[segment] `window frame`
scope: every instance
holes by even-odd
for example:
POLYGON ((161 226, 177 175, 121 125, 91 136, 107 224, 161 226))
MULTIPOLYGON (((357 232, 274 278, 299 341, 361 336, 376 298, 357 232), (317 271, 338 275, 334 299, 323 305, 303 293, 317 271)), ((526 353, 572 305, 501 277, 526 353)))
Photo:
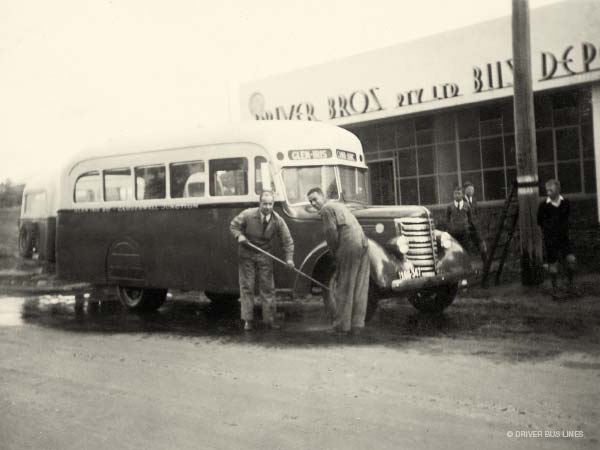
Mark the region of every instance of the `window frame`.
POLYGON ((208 167, 208 197, 213 199, 230 198, 235 197, 233 198, 245 197, 250 195, 251 173, 252 173, 248 155, 243 156, 220 157, 210 158, 207 159, 208 167), (245 162, 245 172, 246 170, 245 179, 245 193, 239 194, 238 193, 230 195, 217 195, 213 194, 213 176, 212 167, 215 161, 233 160, 238 159, 245 162))
POLYGON ((87 204, 94 203, 99 203, 104 200, 102 182, 102 171, 97 169, 92 169, 94 170, 89 170, 78 175, 73 185, 72 200, 75 205, 87 204), (97 176, 98 182, 98 196, 101 198, 88 201, 77 201, 77 185, 80 180, 85 177, 92 175, 97 176))
MULTIPOLYGON (((169 199, 169 193, 168 191, 169 183, 167 165, 166 161, 159 163, 143 165, 139 165, 133 166, 134 190, 134 201, 163 201, 169 199), (146 198, 138 198, 138 177, 136 173, 137 169, 160 168, 162 167, 164 170, 164 194, 162 197, 146 198)), ((146 187, 144 184, 144 197, 146 193, 146 187)), ((145 177, 141 177, 143 178, 145 185, 145 177)))
POLYGON ((135 200, 135 186, 133 186, 134 170, 130 167, 122 167, 124 166, 119 167, 102 169, 101 174, 102 202, 115 202, 119 203, 126 202, 130 202, 135 200), (117 171, 120 170, 129 170, 129 186, 127 186, 131 189, 132 197, 133 198, 114 200, 106 200, 106 176, 107 172, 117 171))

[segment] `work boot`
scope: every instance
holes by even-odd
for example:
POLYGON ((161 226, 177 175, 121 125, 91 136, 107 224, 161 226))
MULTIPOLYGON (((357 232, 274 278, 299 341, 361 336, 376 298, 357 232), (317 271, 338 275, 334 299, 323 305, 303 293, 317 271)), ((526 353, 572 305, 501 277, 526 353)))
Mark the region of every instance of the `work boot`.
POLYGON ((573 284, 568 287, 568 294, 573 297, 581 297, 582 295, 581 291, 573 284))
POLYGON ((566 299, 564 292, 562 292, 557 288, 553 288, 552 291, 552 299, 555 301, 562 301, 566 299))
POLYGON ((357 337, 362 335, 364 330, 364 327, 352 327, 349 333, 352 336, 357 337))
POLYGON ((253 330, 252 320, 247 320, 245 321, 244 322, 244 331, 249 331, 253 330))
POLYGON ((335 326, 334 326, 327 331, 328 334, 338 336, 348 336, 350 332, 351 331, 346 331, 339 327, 335 326))

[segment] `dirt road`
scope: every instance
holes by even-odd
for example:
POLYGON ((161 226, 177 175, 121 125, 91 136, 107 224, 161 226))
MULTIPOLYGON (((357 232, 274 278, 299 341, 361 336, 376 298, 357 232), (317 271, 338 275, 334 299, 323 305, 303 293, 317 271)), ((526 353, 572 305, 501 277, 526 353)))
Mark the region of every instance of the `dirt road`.
POLYGON ((91 302, 79 310, 72 296, 0 297, 0 448, 8 450, 131 449, 370 449, 581 449, 598 447, 600 416, 600 309, 596 281, 587 281, 585 298, 558 304, 533 291, 505 289, 500 296, 473 293, 457 300, 442 319, 422 317, 402 302, 386 302, 362 337, 342 338, 326 334, 327 325, 318 303, 284 304, 285 330, 244 334, 235 320, 215 313, 206 302, 173 298, 156 314, 143 317, 127 314, 113 301, 91 302))

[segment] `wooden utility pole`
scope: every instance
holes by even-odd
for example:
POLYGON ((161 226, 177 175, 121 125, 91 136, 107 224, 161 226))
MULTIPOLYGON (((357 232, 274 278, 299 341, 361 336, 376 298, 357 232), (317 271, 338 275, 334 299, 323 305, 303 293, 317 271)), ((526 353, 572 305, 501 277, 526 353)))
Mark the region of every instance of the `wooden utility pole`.
POLYGON ((537 224, 537 211, 539 203, 537 160, 531 66, 529 8, 528 0, 512 0, 512 25, 514 80, 514 96, 515 128, 519 216, 519 224, 521 244, 521 277, 523 285, 534 285, 543 282, 543 269, 541 232, 537 224))

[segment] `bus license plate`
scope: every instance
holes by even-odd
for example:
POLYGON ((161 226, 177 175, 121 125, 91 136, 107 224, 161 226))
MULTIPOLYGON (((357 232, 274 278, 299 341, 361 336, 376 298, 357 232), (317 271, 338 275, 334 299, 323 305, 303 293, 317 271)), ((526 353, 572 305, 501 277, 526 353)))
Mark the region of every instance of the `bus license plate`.
POLYGON ((412 270, 408 270, 400 271, 398 272, 400 281, 401 280, 408 280, 421 277, 421 272, 420 268, 416 268, 412 270))

